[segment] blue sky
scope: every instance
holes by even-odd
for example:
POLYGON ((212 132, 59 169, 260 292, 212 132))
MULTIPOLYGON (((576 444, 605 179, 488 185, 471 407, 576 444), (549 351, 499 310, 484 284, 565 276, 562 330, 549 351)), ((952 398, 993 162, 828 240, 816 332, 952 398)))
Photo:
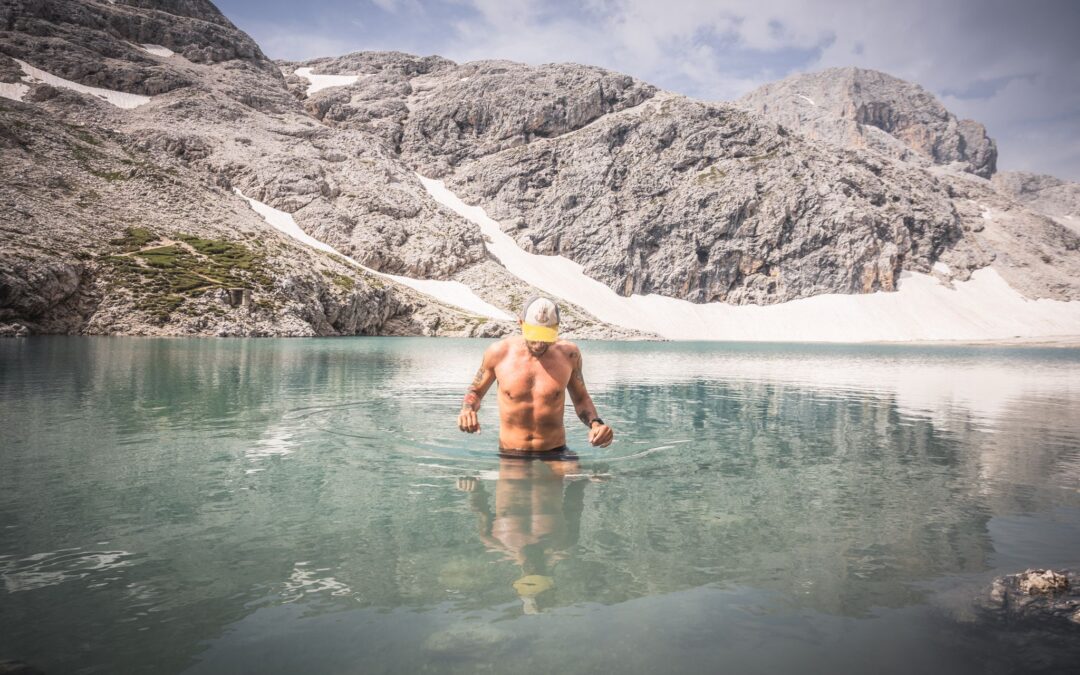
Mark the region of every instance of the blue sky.
POLYGON ((1073 0, 891 0, 753 0, 581 0, 577 2, 526 0, 215 0, 218 7, 272 57, 295 60, 366 50, 398 50, 422 55, 436 54, 458 61, 501 58, 531 63, 570 61, 601 66, 629 74, 670 90, 705 100, 730 100, 765 82, 799 72, 846 65, 874 68, 917 82, 935 93, 955 114, 983 122, 1000 145, 999 169, 1036 171, 1080 181, 1080 2, 1073 0))

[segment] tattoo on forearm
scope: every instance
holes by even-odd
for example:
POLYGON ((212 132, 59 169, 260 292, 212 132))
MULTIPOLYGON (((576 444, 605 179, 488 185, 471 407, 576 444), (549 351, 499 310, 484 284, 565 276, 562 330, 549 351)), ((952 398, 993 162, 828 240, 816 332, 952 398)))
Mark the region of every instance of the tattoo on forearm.
POLYGON ((480 397, 476 392, 470 389, 464 397, 462 408, 465 409, 470 409, 475 411, 479 407, 480 397))
POLYGON ((584 410, 579 412, 578 417, 587 427, 591 427, 591 421, 593 418, 589 411, 584 410))
POLYGON ((482 397, 480 390, 487 375, 487 368, 481 367, 477 372, 463 400, 462 409, 478 410, 480 401, 482 397))

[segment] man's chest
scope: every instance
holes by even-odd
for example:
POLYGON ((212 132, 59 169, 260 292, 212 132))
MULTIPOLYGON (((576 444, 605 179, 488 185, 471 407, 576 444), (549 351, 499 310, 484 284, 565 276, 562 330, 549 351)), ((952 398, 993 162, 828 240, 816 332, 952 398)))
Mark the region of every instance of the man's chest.
POLYGON ((496 366, 495 373, 499 388, 500 397, 522 402, 550 400, 562 397, 568 383, 571 372, 570 364, 563 364, 553 360, 550 362, 533 359, 513 359, 496 366))

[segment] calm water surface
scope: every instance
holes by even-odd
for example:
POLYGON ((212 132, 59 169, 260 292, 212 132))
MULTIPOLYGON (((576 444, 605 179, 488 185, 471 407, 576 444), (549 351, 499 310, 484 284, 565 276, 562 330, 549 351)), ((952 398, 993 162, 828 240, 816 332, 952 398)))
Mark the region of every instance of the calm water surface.
POLYGON ((994 576, 1036 566, 1080 566, 1080 351, 1027 349, 584 343, 586 381, 618 440, 606 450, 590 449, 571 409, 566 419, 579 462, 499 464, 494 393, 481 412, 482 433, 466 437, 454 425, 462 392, 476 370, 485 341, 407 339, 229 340, 42 338, 0 341, 0 659, 21 659, 49 673, 210 673, 553 672, 574 673, 979 672, 1067 671, 1080 659, 1080 637, 1001 622, 977 611, 975 600, 994 576))

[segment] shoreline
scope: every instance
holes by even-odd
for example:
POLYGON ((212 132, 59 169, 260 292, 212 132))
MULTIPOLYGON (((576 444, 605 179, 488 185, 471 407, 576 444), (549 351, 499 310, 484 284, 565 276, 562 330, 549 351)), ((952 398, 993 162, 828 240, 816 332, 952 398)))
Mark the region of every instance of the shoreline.
MULTIPOLYGON (((627 339, 609 338, 569 338, 576 342, 623 342, 628 343, 649 342, 679 344, 756 345, 849 346, 968 347, 1016 347, 1062 349, 1080 349, 1080 335, 1063 335, 1059 336, 1043 336, 981 339, 886 341, 877 340, 852 342, 824 341, 724 340, 686 340, 644 337, 627 339)), ((97 335, 52 333, 25 335, 1 335, 0 341, 58 337, 99 338, 168 339, 230 340, 245 339, 285 339, 290 340, 368 338, 393 339, 435 339, 494 340, 505 336, 488 338, 463 336, 346 335, 300 336, 280 336, 270 335, 248 336, 184 335, 135 335, 121 334, 97 335)))

